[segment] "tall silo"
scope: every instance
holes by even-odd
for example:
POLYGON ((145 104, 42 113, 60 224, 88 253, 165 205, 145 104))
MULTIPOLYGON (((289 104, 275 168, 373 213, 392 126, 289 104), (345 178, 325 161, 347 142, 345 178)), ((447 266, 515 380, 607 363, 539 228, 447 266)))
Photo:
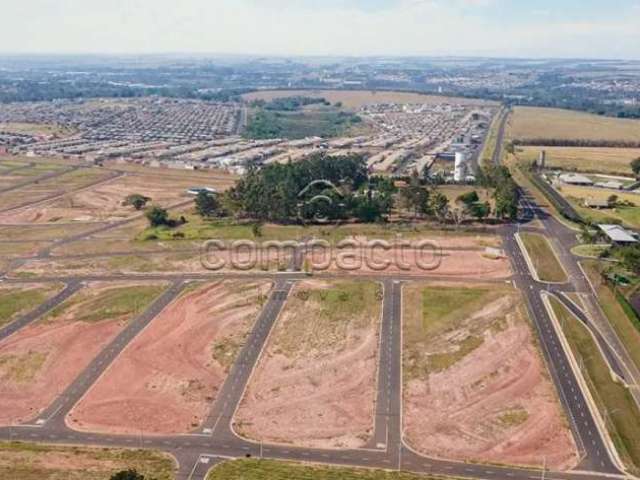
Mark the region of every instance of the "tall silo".
POLYGON ((466 157, 464 153, 460 152, 456 152, 455 156, 454 171, 454 181, 461 182, 465 180, 466 174, 467 165, 466 164, 466 157))

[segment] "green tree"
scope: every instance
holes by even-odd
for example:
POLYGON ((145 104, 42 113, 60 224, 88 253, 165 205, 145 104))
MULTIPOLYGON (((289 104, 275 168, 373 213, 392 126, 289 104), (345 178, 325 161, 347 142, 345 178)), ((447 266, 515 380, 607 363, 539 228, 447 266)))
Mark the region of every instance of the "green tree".
POLYGON ((415 170, 410 179, 408 186, 402 189, 400 194, 404 205, 407 210, 412 210, 415 218, 420 214, 425 214, 429 213, 429 191, 421 185, 420 179, 418 174, 415 170))
POLYGON ((490 206, 488 202, 483 203, 475 203, 470 206, 469 211, 471 215, 479 220, 483 220, 490 215, 490 206))
POLYGON ((163 225, 170 225, 169 216, 167 210, 158 206, 153 206, 148 208, 145 215, 149 222, 152 227, 155 227, 163 225))
POLYGON ((636 176, 640 175, 640 156, 632 161, 630 165, 633 172, 636 176))
POLYGON ((129 470, 124 470, 116 473, 111 476, 109 480, 153 480, 152 478, 146 477, 138 472, 134 469, 127 469, 129 470))
POLYGON ((430 204, 431 209, 433 213, 439 221, 443 222, 447 217, 449 209, 449 200, 443 193, 439 192, 435 192, 431 199, 430 204))
POLYGON ((195 198, 196 212, 202 217, 212 217, 218 214, 220 206, 217 197, 209 192, 201 191, 195 198))
POLYGON ((128 195, 122 203, 123 206, 133 206, 136 210, 140 210, 145 207, 147 203, 151 200, 151 198, 140 194, 134 193, 135 194, 128 195))
POLYGON ((470 205, 475 203, 479 201, 479 197, 476 191, 475 190, 473 191, 462 194, 461 195, 457 197, 457 201, 465 204, 469 206, 470 205))
POLYGON ((615 207, 616 206, 619 199, 619 198, 617 195, 613 194, 609 196, 607 200, 609 206, 615 207))

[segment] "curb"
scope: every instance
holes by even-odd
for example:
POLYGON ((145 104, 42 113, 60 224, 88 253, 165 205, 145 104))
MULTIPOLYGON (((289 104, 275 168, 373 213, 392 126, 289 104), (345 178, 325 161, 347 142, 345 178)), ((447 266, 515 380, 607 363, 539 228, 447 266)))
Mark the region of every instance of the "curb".
MULTIPOLYGON (((584 377, 572 350, 566 338, 554 311, 549 302, 549 294, 545 292, 541 292, 541 298, 549 316, 554 329, 559 339, 563 349, 569 361, 570 366, 577 380, 600 435, 601 435, 610 458, 619 470, 632 478, 621 460, 607 429, 604 421, 584 377)), ((572 316, 574 314, 569 312, 572 316)))

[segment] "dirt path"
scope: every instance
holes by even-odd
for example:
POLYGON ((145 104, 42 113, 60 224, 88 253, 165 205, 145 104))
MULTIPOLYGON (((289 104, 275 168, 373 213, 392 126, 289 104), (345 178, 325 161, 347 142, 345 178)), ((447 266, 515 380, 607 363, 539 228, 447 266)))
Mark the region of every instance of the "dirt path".
POLYGON ((484 331, 482 343, 461 359, 444 369, 435 369, 420 378, 413 377, 406 381, 404 395, 404 432, 409 444, 423 454, 457 460, 541 466, 545 460, 548 468, 567 469, 577 464, 576 447, 540 355, 533 343, 531 330, 518 307, 518 296, 511 295, 496 299, 471 316, 456 329, 437 336, 426 347, 424 355, 435 355, 452 351, 452 345, 474 332, 484 331))
POLYGON ((67 421, 74 429, 120 433, 139 433, 141 429, 147 434, 184 433, 196 428, 205 417, 237 353, 254 322, 271 286, 270 282, 225 281, 200 285, 189 291, 169 305, 127 348, 105 374, 69 414, 67 421))
POLYGON ((255 372, 234 422, 235 431, 245 436, 266 441, 324 448, 351 448, 362 447, 371 435, 373 427, 380 309, 379 285, 368 282, 344 282, 340 284, 316 281, 305 281, 296 286, 277 324, 264 354, 255 372), (326 302, 317 301, 324 292, 328 295, 326 302))

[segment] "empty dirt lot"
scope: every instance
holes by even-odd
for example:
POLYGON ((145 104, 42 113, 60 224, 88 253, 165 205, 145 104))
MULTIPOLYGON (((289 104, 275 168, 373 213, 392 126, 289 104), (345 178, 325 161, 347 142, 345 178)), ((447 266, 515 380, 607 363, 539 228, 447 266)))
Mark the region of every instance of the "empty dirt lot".
POLYGON ((518 293, 509 287, 477 286, 466 288, 448 285, 413 284, 405 287, 403 321, 404 355, 404 426, 405 438, 411 446, 423 454, 454 460, 541 466, 544 460, 549 468, 564 469, 574 466, 577 461, 576 447, 552 385, 533 339, 518 293))
POLYGON ((104 284, 96 283, 89 285, 34 323, 20 330, 0 343, 0 424, 6 424, 29 420, 50 404, 77 376, 89 363, 124 327, 128 321, 162 291, 163 287, 156 285, 126 283, 104 284))
MULTIPOLYGON (((196 186, 207 186, 223 191, 233 184, 232 177, 164 173, 157 170, 148 169, 143 173, 127 173, 122 176, 83 190, 65 195, 54 200, 0 214, 0 223, 88 222, 120 220, 139 213, 133 207, 122 205, 128 195, 137 193, 151 198, 150 203, 168 207, 191 198, 186 192, 188 188, 196 186)), ((18 194, 23 190, 16 190, 14 196, 18 194)))
POLYGON ((205 417, 226 377, 228 371, 251 328, 271 287, 271 282, 224 281, 194 286, 171 304, 132 342, 105 374, 71 412, 68 417, 68 424, 75 429, 124 433, 136 433, 143 429, 145 433, 185 433, 197 427, 205 417))
POLYGON ((363 244, 355 248, 335 249, 330 253, 317 248, 308 253, 305 265, 309 268, 314 266, 318 269, 330 258, 334 259, 328 271, 339 271, 356 275, 377 273, 384 275, 403 275, 489 279, 508 278, 511 274, 510 264, 506 257, 496 258, 486 254, 485 249, 474 237, 425 237, 430 243, 423 248, 418 247, 420 240, 411 240, 408 247, 393 247, 387 250, 363 244))
POLYGON ((379 324, 381 305, 381 288, 377 283, 353 281, 331 282, 307 280, 297 285, 291 293, 250 382, 234 421, 234 427, 239 434, 257 440, 324 448, 350 448, 363 447, 373 430, 377 356, 379 341, 379 324))

